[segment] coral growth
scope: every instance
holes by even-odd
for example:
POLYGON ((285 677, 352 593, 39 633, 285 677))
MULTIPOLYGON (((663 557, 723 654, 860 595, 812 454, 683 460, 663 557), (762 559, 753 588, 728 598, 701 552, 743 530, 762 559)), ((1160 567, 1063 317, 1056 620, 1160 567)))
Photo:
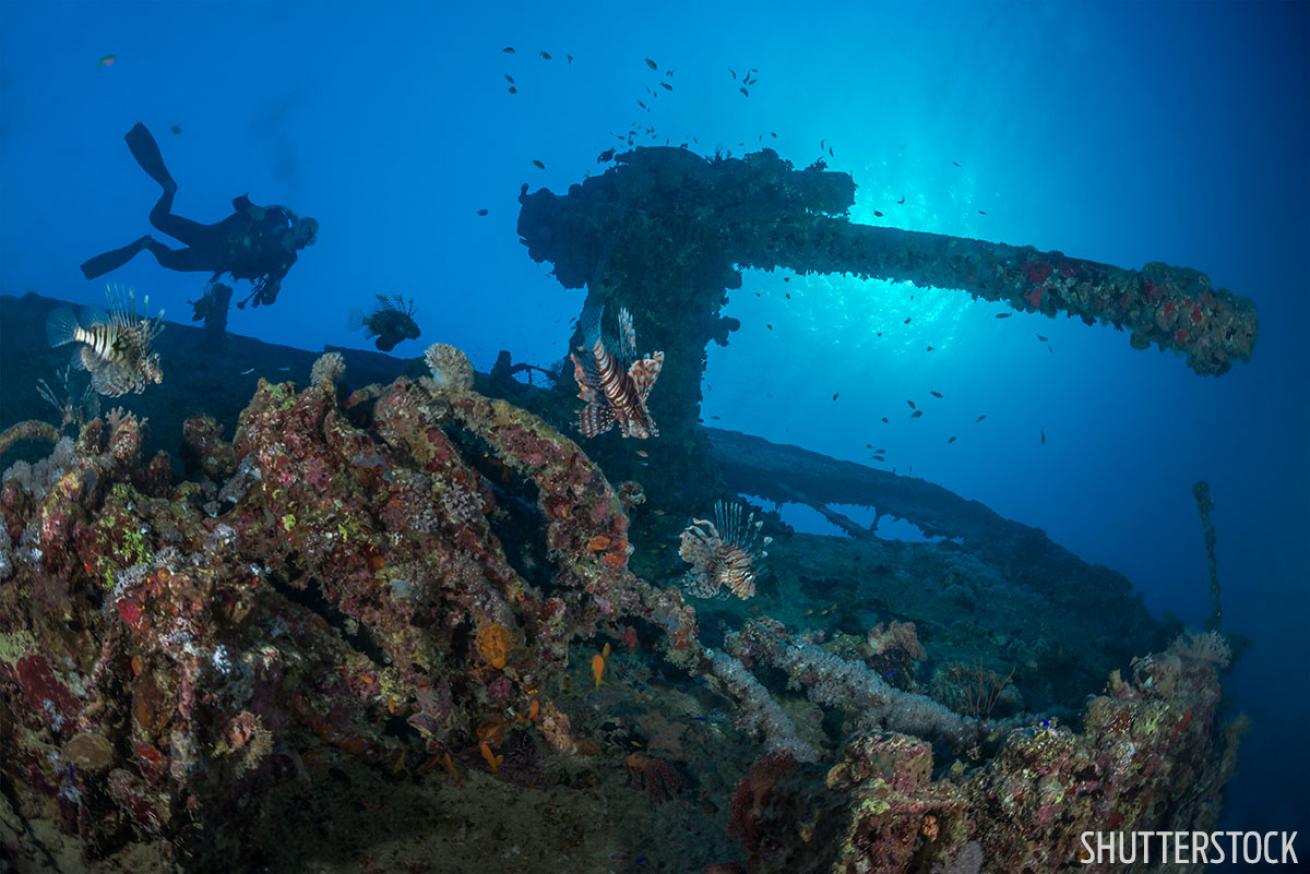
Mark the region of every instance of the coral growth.
POLYGON ((1068 869, 1079 857, 1079 834, 1091 830, 1209 831, 1218 819, 1217 791, 1232 774, 1241 721, 1216 731, 1219 690, 1214 662, 1196 651, 1196 642, 1181 641, 1166 652, 1136 661, 1130 682, 1113 675, 1105 694, 1089 700, 1080 733, 1042 721, 1006 732, 996 756, 972 769, 960 761, 936 778, 933 748, 919 738, 878 730, 858 733, 846 743, 818 789, 814 779, 774 781, 767 787, 767 804, 747 804, 741 800, 761 779, 750 775, 734 806, 734 829, 751 855, 751 872, 816 871, 861 871, 894 874, 911 871, 977 872, 984 861, 989 871, 1050 871, 1068 869))
MULTIPOLYGON (((451 393, 400 379, 354 410, 356 425, 341 411, 331 377, 304 389, 261 381, 229 445, 213 421, 195 417, 185 428, 189 456, 210 482, 173 484, 167 457, 141 460, 142 422, 118 411, 91 422, 42 463, 13 465, 0 491, 11 579, 0 591, 0 720, 16 730, 1 769, 23 789, 25 805, 60 804, 74 792, 81 800, 65 821, 91 853, 112 843, 126 822, 141 835, 165 836, 184 855, 230 849, 259 810, 249 803, 274 776, 274 749, 302 757, 320 745, 394 769, 418 767, 434 751, 485 749, 486 761, 509 766, 499 746, 506 726, 533 728, 557 751, 577 749, 568 716, 551 700, 573 641, 638 620, 665 631, 665 650, 675 662, 692 663, 695 617, 676 591, 654 589, 627 571, 627 524, 618 497, 577 446, 528 413, 467 391, 451 393), (538 542, 542 545, 531 580, 514 570, 500 544, 538 542), (410 724, 427 749, 386 728, 397 720, 410 724), (604 549, 587 548, 602 534, 604 549)), ((649 769, 652 791, 667 791, 674 781, 649 769)))
MULTIPOLYGON (((331 377, 305 387, 260 381, 230 442, 215 419, 195 415, 182 429, 191 481, 175 481, 167 455, 144 456, 144 420, 117 410, 92 420, 40 462, 11 465, 0 485, 0 757, 6 800, 20 819, 49 821, 81 845, 87 860, 151 840, 179 866, 230 869, 269 849, 250 839, 287 783, 319 779, 343 762, 400 792, 425 775, 475 793, 542 785, 587 796, 603 780, 631 802, 658 800, 661 818, 717 804, 754 871, 971 872, 1049 870, 1073 858, 1068 836, 1083 828, 1206 829, 1218 814, 1217 798, 1233 767, 1240 724, 1218 725, 1219 671, 1232 654, 1218 634, 1191 636, 1115 675, 1079 721, 1042 716, 972 719, 884 676, 950 654, 938 622, 848 626, 835 641, 756 618, 708 649, 678 586, 655 587, 633 573, 629 507, 652 519, 666 506, 634 481, 614 488, 577 444, 525 409, 474 392, 470 376, 442 384, 424 378, 363 387, 342 400, 331 377), (610 640, 618 663, 598 690, 578 664, 610 640), (674 690, 678 669, 704 678, 674 690)), ((961 549, 905 548, 922 579, 977 592, 1029 598, 989 567, 1022 553, 1114 588, 1122 578, 1085 576, 1044 538, 915 490, 901 494, 941 527, 962 526, 961 549)), ((891 573, 880 544, 841 542, 803 567, 855 567, 835 549, 863 549, 867 571, 903 588, 908 558, 891 573)), ((667 518, 664 574, 673 579, 677 523, 667 518)), ((808 581, 835 603, 841 581, 821 572, 808 581)), ((780 541, 772 561, 797 563, 800 546, 780 541)), ((1006 649, 1041 651, 1039 644, 1010 640, 1006 649)), ((462 353, 441 353, 459 371, 462 353)))
POLYGON ((434 343, 425 351, 425 360, 433 381, 440 389, 459 391, 471 389, 474 381, 474 371, 465 353, 453 346, 441 343, 434 343))
POLYGON ((310 380, 312 385, 328 388, 333 387, 343 379, 345 371, 345 364, 342 355, 337 352, 329 352, 319 357, 312 366, 310 380))

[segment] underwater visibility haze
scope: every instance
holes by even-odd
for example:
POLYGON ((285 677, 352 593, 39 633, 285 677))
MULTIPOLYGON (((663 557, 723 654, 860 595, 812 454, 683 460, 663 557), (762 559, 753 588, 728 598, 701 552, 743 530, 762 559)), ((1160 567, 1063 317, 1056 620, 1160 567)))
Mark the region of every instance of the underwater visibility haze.
MULTIPOLYGON (((552 4, 0 2, 0 871, 1040 872, 1146 870, 1126 853, 1083 866, 1084 833, 1310 832, 1310 400, 1304 253, 1310 234, 1310 8, 1303 4, 866 3, 552 4)), ((1238 870, 1212 854, 1173 869, 1238 870)))

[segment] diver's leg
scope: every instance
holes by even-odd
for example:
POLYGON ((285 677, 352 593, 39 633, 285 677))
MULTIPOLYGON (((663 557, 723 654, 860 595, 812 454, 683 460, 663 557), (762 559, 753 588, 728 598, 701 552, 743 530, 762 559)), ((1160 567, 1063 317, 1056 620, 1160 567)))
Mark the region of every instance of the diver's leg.
POLYGON ((189 246, 202 245, 212 233, 207 225, 171 213, 174 196, 173 192, 165 190, 149 214, 150 223, 162 232, 189 246))
POLYGON ((144 248, 149 237, 143 237, 130 244, 98 255, 88 260, 81 265, 81 269, 86 279, 93 279, 110 272, 124 265, 144 248))
POLYGON ((145 172, 149 175, 167 192, 176 192, 177 185, 167 170, 157 143, 146 127, 142 123, 138 123, 126 134, 125 139, 133 156, 145 172))
POLYGON ((147 236, 142 243, 143 247, 149 250, 153 254, 160 265, 168 269, 184 272, 194 272, 201 271, 212 272, 214 268, 213 262, 205 257, 205 253, 194 248, 172 249, 147 236))

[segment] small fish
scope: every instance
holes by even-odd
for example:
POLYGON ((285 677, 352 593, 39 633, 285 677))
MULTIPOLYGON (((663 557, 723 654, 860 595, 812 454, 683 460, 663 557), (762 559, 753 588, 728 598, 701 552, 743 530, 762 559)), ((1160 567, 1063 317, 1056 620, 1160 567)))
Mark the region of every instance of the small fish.
POLYGON ((912 409, 917 409, 917 406, 913 400, 907 400, 907 402, 908 406, 912 409))
POLYGON ((659 82, 660 86, 668 91, 673 91, 673 86, 666 82, 659 82))
POLYGON ((552 59, 552 55, 547 51, 541 49, 540 53, 541 59, 548 61, 552 59))
POLYGON ((904 324, 910 324, 911 322, 912 317, 906 317, 903 323, 904 324))
POLYGON ((926 352, 930 353, 934 351, 934 347, 932 345, 928 345, 926 348, 926 352))
POLYGON ((835 157, 835 155, 832 147, 828 147, 828 153, 830 157, 835 157))
POLYGON ((1046 444, 1046 436, 1043 428, 1040 432, 1040 436, 1041 444, 1044 445, 1046 444))
POLYGON ((171 125, 170 128, 170 132, 175 135, 180 135, 182 132, 182 128, 177 125, 171 125))
POLYGON ((785 293, 785 297, 788 301, 789 300, 791 299, 789 293, 785 293))
POLYGON ((489 210, 485 208, 482 208, 477 210, 476 214, 479 216, 486 216, 489 214, 489 210))
POLYGON ((1053 355, 1054 351, 1052 346, 1048 344, 1048 348, 1049 352, 1053 355))
POLYGON ((246 370, 242 371, 240 375, 247 375, 251 374, 255 371, 255 367, 251 367, 246 370))
POLYGON ((666 70, 665 73, 666 77, 673 77, 676 71, 671 69, 670 70, 666 70))
POLYGON ((832 395, 832 399, 834 402, 838 400, 839 396, 839 393, 835 393, 832 395))
POLYGON ((1048 338, 1038 333, 1036 336, 1039 341, 1044 343, 1048 342, 1048 338))
POLYGON ((571 65, 575 57, 571 55, 566 53, 566 57, 567 63, 571 65))
POLYGON ((656 61, 648 57, 645 60, 645 64, 652 70, 657 70, 658 68, 656 61))
POLYGON ((603 679, 606 663, 605 657, 599 653, 593 655, 591 662, 591 668, 596 690, 600 688, 604 681, 603 679))
POLYGON ((646 105, 643 101, 639 100, 637 102, 638 106, 644 110, 649 111, 648 107, 646 105))
POLYGON ((532 164, 537 168, 543 170, 545 169, 545 165, 541 160, 533 159, 532 164))
POLYGON ((116 55, 112 54, 106 54, 99 59, 97 63, 99 67, 108 67, 112 66, 116 63, 117 59, 116 55))
POLYGON ((948 445, 953 443, 957 441, 955 436, 951 436, 947 441, 948 445))
POLYGON ((504 755, 496 755, 485 740, 480 742, 480 749, 482 756, 487 763, 492 773, 495 774, 502 763, 504 759, 504 755))
POLYGON ((911 414, 911 418, 920 418, 923 414, 923 410, 916 410, 911 414))
POLYGON ((733 79, 736 80, 737 76, 737 75, 736 71, 729 67, 729 71, 733 79))
POLYGON ((284 366, 277 369, 281 372, 290 372, 291 368, 289 367, 284 366))
POLYGON ((649 458, 649 453, 645 450, 639 448, 636 452, 637 455, 642 458, 649 458))
POLYGON ((888 417, 882 417, 881 420, 883 424, 889 424, 889 420, 888 417))
POLYGON ((749 92, 746 87, 740 87, 739 89, 740 93, 749 98, 749 92))
POLYGON ((884 213, 878 210, 874 210, 874 216, 880 218, 884 216, 884 213))
POLYGON ((515 54, 515 49, 511 46, 507 46, 502 49, 502 53, 511 54, 515 54))
POLYGON ((903 205, 906 200, 906 198, 903 194, 898 201, 895 202, 899 205, 903 205))
POLYGON ((995 316, 996 319, 1005 319, 1010 318, 1014 313, 1004 312, 1002 313, 997 313, 995 316))
POLYGON ((980 423, 987 418, 987 414, 982 414, 975 419, 976 423, 980 423))
POLYGON ((790 277, 784 277, 783 280, 785 283, 789 283, 790 281, 790 277))
POLYGON ((612 160, 615 154, 615 148, 610 148, 599 154, 596 160, 597 163, 606 163, 612 160))
POLYGON ((942 399, 943 397, 942 393, 934 390, 930 390, 930 394, 935 398, 942 399))
POLYGON ((773 328, 772 324, 766 324, 767 329, 771 331, 773 330, 773 328))
POLYGON ((952 161, 953 166, 957 167, 957 168, 961 167, 961 164, 957 161, 952 161))
POLYGON ((513 76, 509 74, 504 74, 505 80, 511 85, 515 83, 515 80, 513 76))
POLYGON ((775 139, 778 138, 778 134, 774 131, 770 131, 769 133, 771 137, 775 139))
POLYGON ((986 210, 979 209, 978 212, 979 215, 986 216, 987 214, 986 210))
POLYGON ((517 94, 518 90, 516 86, 510 85, 507 90, 509 94, 517 94))

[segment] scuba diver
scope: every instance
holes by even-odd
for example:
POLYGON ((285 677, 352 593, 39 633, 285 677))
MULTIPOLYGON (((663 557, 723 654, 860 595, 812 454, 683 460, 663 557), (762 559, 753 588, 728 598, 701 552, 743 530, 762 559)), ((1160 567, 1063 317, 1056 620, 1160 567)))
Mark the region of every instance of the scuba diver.
POLYGON ((144 249, 152 253, 162 267, 180 271, 211 271, 211 283, 225 273, 237 279, 248 279, 254 284, 251 294, 237 304, 240 309, 252 300, 254 307, 275 303, 281 282, 297 258, 298 251, 315 242, 319 222, 309 217, 300 218, 283 206, 259 207, 243 194, 233 200, 234 214, 214 224, 203 224, 171 213, 177 185, 165 167, 157 142, 145 126, 139 122, 124 136, 131 152, 142 169, 162 186, 163 193, 149 214, 152 226, 187 246, 174 250, 148 235, 122 247, 96 256, 80 265, 85 278, 92 279, 119 268, 144 249))

